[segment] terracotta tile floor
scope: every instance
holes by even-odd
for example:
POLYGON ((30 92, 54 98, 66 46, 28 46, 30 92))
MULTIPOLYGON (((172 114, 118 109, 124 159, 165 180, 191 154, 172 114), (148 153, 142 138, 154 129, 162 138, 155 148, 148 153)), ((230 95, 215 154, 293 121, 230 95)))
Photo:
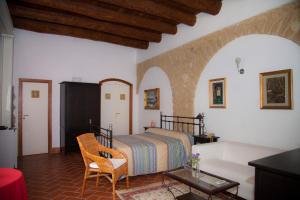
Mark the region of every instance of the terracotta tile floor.
MULTIPOLYGON (((48 199, 55 200, 75 200, 79 199, 92 200, 108 200, 112 199, 112 187, 110 182, 106 178, 102 177, 100 179, 100 183, 98 187, 95 186, 96 180, 92 179, 88 180, 84 198, 80 198, 80 192, 82 184, 84 165, 81 155, 78 153, 73 153, 68 155, 60 154, 45 154, 26 156, 19 160, 19 167, 23 172, 26 180, 26 184, 29 200, 44 200, 48 199)), ((156 174, 150 175, 130 177, 130 188, 149 184, 161 181, 161 174, 156 174)), ((125 180, 124 180, 117 183, 116 188, 117 190, 126 188, 125 180)))

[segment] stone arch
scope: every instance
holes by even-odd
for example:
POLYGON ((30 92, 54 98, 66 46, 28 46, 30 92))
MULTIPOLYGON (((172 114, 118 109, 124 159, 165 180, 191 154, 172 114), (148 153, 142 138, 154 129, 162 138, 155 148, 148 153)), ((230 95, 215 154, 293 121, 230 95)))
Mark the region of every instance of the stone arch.
POLYGON ((241 22, 205 36, 162 54, 147 60, 138 64, 137 71, 137 90, 138 92, 140 83, 146 71, 153 66, 160 66, 163 71, 165 71, 169 78, 171 83, 173 98, 173 115, 179 115, 194 116, 194 100, 197 83, 204 68, 215 53, 229 42, 239 37, 252 34, 262 34, 275 35, 286 38, 300 45, 300 2, 297 1, 272 10, 257 16, 245 20, 241 22))

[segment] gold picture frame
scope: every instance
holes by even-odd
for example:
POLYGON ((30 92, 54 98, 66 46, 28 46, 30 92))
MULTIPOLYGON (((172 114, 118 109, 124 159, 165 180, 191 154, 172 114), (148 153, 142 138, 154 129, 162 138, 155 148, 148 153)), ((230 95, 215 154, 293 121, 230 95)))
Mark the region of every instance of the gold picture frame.
POLYGON ((281 70, 268 72, 260 73, 260 108, 263 109, 291 109, 292 107, 292 71, 291 69, 287 69, 285 70, 281 70))
POLYGON ((213 79, 209 80, 209 107, 212 108, 226 108, 226 78, 216 78, 218 79, 213 79))
POLYGON ((160 89, 158 88, 154 88, 156 89, 152 89, 144 90, 144 109, 159 110, 160 108, 160 89))

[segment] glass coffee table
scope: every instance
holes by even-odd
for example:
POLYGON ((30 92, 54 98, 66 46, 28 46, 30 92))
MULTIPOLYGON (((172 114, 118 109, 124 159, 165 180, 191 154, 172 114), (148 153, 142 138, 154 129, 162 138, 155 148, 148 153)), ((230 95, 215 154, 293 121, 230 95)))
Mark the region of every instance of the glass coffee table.
POLYGON ((238 189, 239 183, 219 176, 215 175, 202 171, 197 171, 191 168, 187 167, 188 168, 182 168, 166 172, 163 175, 163 184, 168 187, 168 189, 174 197, 174 199, 181 200, 204 200, 204 198, 198 195, 191 192, 191 187, 203 192, 208 195, 208 200, 212 200, 212 195, 215 195, 219 193, 224 192, 230 188, 237 187, 235 197, 236 200, 238 197, 238 189), (172 192, 169 185, 165 183, 165 176, 169 177, 187 185, 190 189, 190 192, 176 197, 172 192))

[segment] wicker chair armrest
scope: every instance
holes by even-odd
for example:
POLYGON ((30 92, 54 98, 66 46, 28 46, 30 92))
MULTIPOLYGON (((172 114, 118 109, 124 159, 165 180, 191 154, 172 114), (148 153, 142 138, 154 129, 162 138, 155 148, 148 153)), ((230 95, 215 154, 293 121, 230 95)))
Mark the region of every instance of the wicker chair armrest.
POLYGON ((103 145, 99 144, 98 147, 100 152, 101 151, 106 152, 112 155, 113 158, 117 158, 124 159, 128 160, 126 155, 124 153, 117 150, 105 147, 103 145))
POLYGON ((112 162, 108 159, 103 157, 92 154, 86 151, 85 152, 86 157, 97 164, 101 171, 106 171, 104 172, 110 171, 114 169, 112 162))

